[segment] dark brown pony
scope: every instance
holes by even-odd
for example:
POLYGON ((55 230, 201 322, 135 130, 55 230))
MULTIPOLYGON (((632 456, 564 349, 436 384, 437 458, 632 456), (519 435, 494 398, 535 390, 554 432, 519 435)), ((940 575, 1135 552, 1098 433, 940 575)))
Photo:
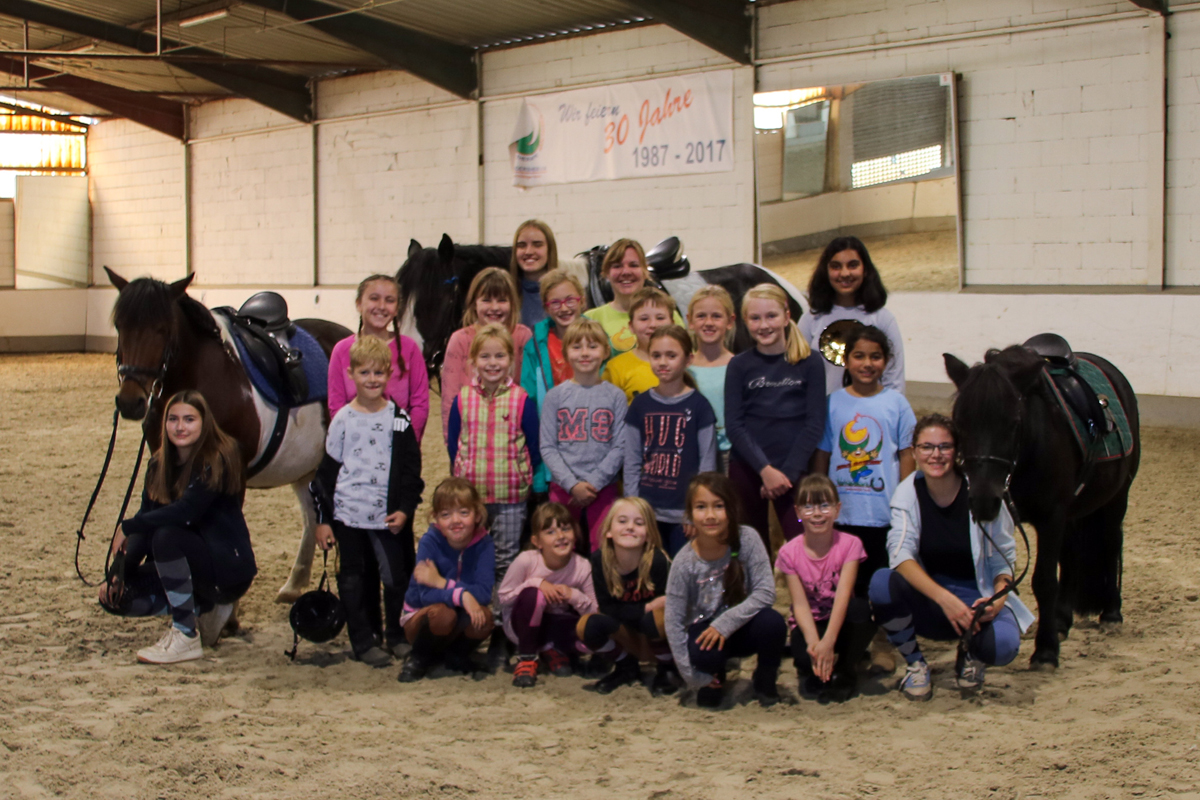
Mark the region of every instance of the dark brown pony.
MULTIPOLYGON (((289 427, 278 450, 265 466, 257 463, 279 413, 253 387, 221 321, 185 292, 193 276, 168 284, 148 277, 128 281, 106 267, 110 280, 119 291, 112 318, 118 333, 117 352, 119 387, 115 402, 124 419, 141 420, 148 444, 153 451, 160 446, 162 401, 179 391, 192 388, 203 394, 219 427, 237 441, 250 478, 247 487, 267 488, 290 484, 300 501, 305 530, 291 577, 276 599, 291 602, 309 583, 315 534, 315 516, 307 486, 323 454, 329 412, 322 401, 287 410, 289 427)), ((328 356, 336 342, 352 333, 346 327, 325 320, 303 319, 294 322, 313 336, 328 356)))
POLYGON ((1052 396, 1043 375, 1044 360, 1024 347, 1011 346, 1003 350, 989 350, 983 362, 970 367, 952 355, 943 355, 947 372, 958 389, 952 415, 959 432, 958 453, 968 485, 971 513, 981 522, 996 518, 1007 489, 1016 506, 1016 516, 1037 528, 1037 557, 1031 586, 1038 605, 1038 626, 1031 666, 1058 666, 1060 637, 1067 636, 1075 614, 1098 614, 1102 624, 1121 623, 1121 575, 1124 519, 1130 487, 1139 465, 1140 441, 1137 399, 1128 381, 1112 364, 1092 354, 1078 353, 1098 366, 1111 382, 1128 417, 1134 449, 1127 457, 1089 463, 1076 443, 1063 410, 1052 396))

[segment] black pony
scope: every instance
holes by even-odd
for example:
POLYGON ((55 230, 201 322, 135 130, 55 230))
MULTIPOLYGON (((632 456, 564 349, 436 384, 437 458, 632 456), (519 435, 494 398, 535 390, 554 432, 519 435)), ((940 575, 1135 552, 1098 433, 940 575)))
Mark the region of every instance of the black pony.
POLYGON ((1070 423, 1044 376, 1047 363, 1031 350, 1015 345, 1002 350, 989 350, 983 363, 970 367, 949 353, 944 355, 946 371, 958 389, 952 415, 959 432, 959 454, 968 487, 971 512, 981 522, 996 518, 1006 491, 1010 492, 1019 518, 1037 528, 1037 558, 1031 583, 1040 615, 1031 666, 1058 666, 1060 638, 1067 636, 1075 614, 1098 614, 1102 625, 1121 622, 1122 527, 1131 484, 1140 463, 1140 439, 1136 396, 1123 374, 1107 361, 1091 354, 1077 353, 1100 368, 1112 384, 1127 415, 1133 440, 1130 455, 1109 460, 1086 458, 1071 432, 1070 423))
MULTIPOLYGON (((487 266, 509 268, 512 247, 456 244, 445 233, 437 248, 423 248, 416 239, 411 240, 407 259, 396 274, 402 297, 401 320, 403 332, 423 342, 423 353, 430 375, 438 374, 450 336, 461 324, 467 290, 474 277, 487 266)), ((684 256, 679 256, 669 269, 657 275, 653 248, 648 255, 651 263, 651 279, 646 283, 664 289, 684 311, 696 289, 707 284, 719 284, 731 294, 735 309, 739 309, 743 295, 750 288, 761 283, 773 283, 781 286, 790 299, 789 305, 793 320, 798 321, 803 311, 798 290, 787 281, 758 265, 745 263, 692 271, 684 256)), ((577 277, 586 288, 590 307, 596 307, 612 300, 611 287, 598 273, 607 246, 598 246, 579 254, 577 277)), ((754 344, 739 315, 734 344, 735 353, 754 344)))

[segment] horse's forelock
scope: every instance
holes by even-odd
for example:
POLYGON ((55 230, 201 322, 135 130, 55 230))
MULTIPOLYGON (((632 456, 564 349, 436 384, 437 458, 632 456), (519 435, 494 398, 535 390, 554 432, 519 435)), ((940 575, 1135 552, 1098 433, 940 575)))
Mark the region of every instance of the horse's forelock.
POLYGON ((1007 425, 1020 394, 997 357, 971 367, 957 394, 953 409, 953 416, 956 426, 963 431, 978 429, 979 425, 1007 425))
POLYGON ((116 328, 128 330, 139 327, 168 326, 173 318, 173 299, 168 284, 151 278, 140 278, 130 282, 119 292, 112 314, 112 322, 116 328))

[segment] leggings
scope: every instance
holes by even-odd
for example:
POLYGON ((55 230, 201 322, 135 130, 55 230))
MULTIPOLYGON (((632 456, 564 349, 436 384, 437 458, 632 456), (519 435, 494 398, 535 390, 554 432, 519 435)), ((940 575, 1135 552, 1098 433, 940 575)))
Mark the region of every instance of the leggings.
MULTIPOLYGON (((911 664, 924 659, 916 640, 917 635, 934 640, 953 641, 960 637, 937 603, 919 592, 899 573, 890 569, 881 569, 874 574, 870 582, 870 599, 877 623, 885 630, 889 640, 911 664)), ((1020 642, 1020 629, 1012 609, 1005 607, 997 617, 972 636, 969 642, 969 651, 975 657, 990 665, 1005 665, 1017 656, 1020 642)), ((981 597, 975 582, 933 574, 932 580, 950 591, 969 606, 981 597)))
POLYGON ((150 534, 137 534, 127 537, 125 544, 125 588, 119 606, 104 606, 112 613, 129 617, 155 616, 170 613, 175 627, 188 636, 195 636, 197 629, 196 612, 209 610, 214 604, 232 602, 243 596, 250 586, 250 581, 232 586, 219 586, 210 554, 201 534, 185 528, 163 527, 150 534))
POLYGON ((334 520, 333 527, 339 550, 338 591, 347 615, 347 630, 353 652, 358 656, 377 644, 378 630, 373 620, 378 617, 378 595, 371 567, 376 565, 383 588, 386 613, 383 632, 388 643, 399 643, 403 635, 399 622, 400 611, 415 559, 411 527, 407 526, 397 535, 386 529, 370 530, 354 528, 334 520), (373 585, 368 587, 368 575, 373 585))
POLYGON ((656 661, 663 662, 673 661, 668 644, 659 629, 658 620, 653 612, 645 612, 635 626, 631 626, 603 613, 590 614, 582 620, 582 641, 589 651, 604 656, 613 661, 619 660, 629 654, 636 658, 638 653, 629 653, 628 645, 637 643, 635 637, 645 640, 656 661), (617 640, 622 638, 627 644, 617 640))
POLYGON ((488 527, 495 546, 495 576, 494 585, 497 592, 508 567, 519 553, 522 532, 525 522, 527 506, 525 502, 520 503, 486 504, 488 516, 488 527))
POLYGON ((433 650, 442 650, 462 639, 464 647, 471 649, 490 635, 494 627, 494 618, 490 608, 484 607, 485 621, 482 626, 475 626, 465 609, 438 603, 420 609, 404 622, 404 631, 408 642, 416 648, 421 647, 433 650))
MULTIPOLYGON (((867 599, 855 596, 850 599, 846 614, 834 645, 834 652, 838 657, 834 672, 854 672, 856 662, 867 649, 874 635, 876 627, 871 617, 871 609, 867 599)), ((795 666, 801 678, 813 675, 813 668, 811 658, 807 651, 807 643, 802 631, 798 628, 793 628, 790 643, 795 666)), ((829 625, 829 619, 815 621, 818 634, 823 637, 829 625)))
POLYGON ((564 489, 556 484, 551 483, 549 489, 549 500, 566 506, 576 521, 581 523, 586 522, 585 539, 580 549, 585 556, 598 549, 600 544, 599 535, 602 523, 610 508, 619 496, 617 484, 614 482, 600 489, 594 502, 582 509, 575 502, 568 489, 564 489))
MULTIPOLYGON (((758 531, 766 547, 768 554, 772 554, 770 538, 768 505, 773 504, 786 540, 790 541, 803 533, 803 526, 798 517, 794 502, 794 492, 789 490, 773 500, 764 499, 761 494, 763 483, 760 474, 735 455, 730 461, 729 476, 741 501, 744 514, 744 522, 758 531)), ((798 482, 798 478, 793 478, 793 483, 798 482)))
POLYGON ((521 591, 509 614, 519 657, 523 659, 532 658, 543 650, 554 649, 566 654, 588 652, 577 636, 576 627, 580 617, 573 609, 556 608, 551 611, 542 592, 533 586, 521 591))
POLYGON ((889 556, 887 548, 887 535, 891 526, 880 527, 843 525, 837 524, 837 529, 853 535, 860 539, 867 556, 859 565, 854 590, 855 597, 867 598, 871 579, 876 571, 889 565, 889 556))
POLYGON ((786 645, 787 627, 783 617, 771 607, 762 609, 753 617, 725 640, 724 648, 701 650, 696 642, 700 634, 710 626, 708 621, 697 622, 690 627, 688 633, 688 649, 691 663, 699 671, 723 677, 726 661, 730 658, 757 654, 758 662, 754 674, 755 685, 769 682, 773 687, 786 645))

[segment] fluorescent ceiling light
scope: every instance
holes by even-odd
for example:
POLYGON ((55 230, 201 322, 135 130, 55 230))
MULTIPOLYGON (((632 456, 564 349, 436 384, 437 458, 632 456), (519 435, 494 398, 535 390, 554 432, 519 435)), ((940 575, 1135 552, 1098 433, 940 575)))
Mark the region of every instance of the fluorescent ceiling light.
POLYGON ((180 28, 186 28, 225 18, 229 16, 229 10, 226 8, 184 19, 178 23, 180 28))

